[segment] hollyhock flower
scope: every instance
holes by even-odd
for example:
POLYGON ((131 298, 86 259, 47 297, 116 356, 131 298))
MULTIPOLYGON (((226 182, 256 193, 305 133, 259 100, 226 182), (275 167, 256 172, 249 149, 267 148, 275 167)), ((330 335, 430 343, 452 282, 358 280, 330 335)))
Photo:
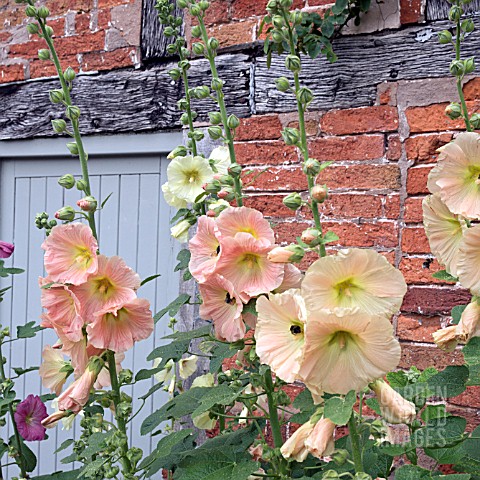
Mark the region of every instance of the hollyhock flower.
POLYGON ((3 241, 0 241, 0 258, 2 259, 9 258, 13 253, 14 249, 14 245, 3 241))
POLYGON ((149 306, 149 302, 145 299, 136 298, 125 304, 108 308, 96 313, 94 321, 87 326, 87 333, 89 341, 93 347, 104 349, 108 349, 118 353, 124 352, 132 348, 135 342, 148 338, 152 332, 154 327, 154 323, 149 306))
POLYGON ((184 380, 188 378, 196 371, 198 359, 197 355, 190 355, 189 357, 181 359, 178 363, 179 369, 179 373, 180 377, 184 380))
POLYGON ((209 158, 211 163, 213 161, 214 167, 218 174, 223 175, 228 175, 228 169, 231 164, 230 155, 228 147, 224 146, 220 146, 213 149, 211 153, 209 158))
POLYGON ((448 327, 441 329, 433 333, 432 336, 435 343, 439 348, 447 352, 454 351, 458 344, 457 325, 453 325, 448 327))
POLYGON ((94 320, 94 315, 97 311, 108 309, 116 305, 127 303, 137 297, 135 292, 140 286, 140 277, 129 267, 128 267, 123 259, 117 256, 109 257, 102 255, 98 255, 98 269, 96 273, 90 276, 86 282, 78 286, 72 288, 81 305, 82 314, 87 324, 94 320))
POLYGON ((224 210, 217 218, 217 226, 221 236, 220 238, 227 237, 234 237, 238 232, 248 233, 258 240, 263 240, 272 245, 275 241, 274 233, 269 223, 258 210, 247 207, 238 207, 224 210))
POLYGON ((187 206, 187 201, 181 198, 176 197, 171 191, 168 182, 167 182, 162 185, 162 193, 163 191, 164 198, 168 205, 178 209, 186 208, 187 206))
POLYGON ((327 418, 323 418, 318 421, 310 434, 305 441, 305 446, 309 452, 315 457, 320 459, 333 453, 335 448, 334 439, 334 435, 336 424, 327 418))
MULTIPOLYGON (((440 192, 440 188, 436 183, 440 176, 440 173, 443 167, 443 164, 439 161, 432 170, 430 170, 427 181, 427 187, 430 192, 430 193, 435 194, 440 192)), ((440 152, 441 149, 436 150, 440 152)))
POLYGON ((42 385, 47 388, 59 395, 66 380, 73 369, 69 361, 65 361, 65 360, 61 349, 53 349, 50 345, 46 345, 43 350, 42 355, 43 361, 39 369, 39 374, 42 380, 42 385))
POLYGON ((472 337, 476 337, 480 336, 480 306, 477 301, 473 301, 466 307, 462 314, 456 330, 457 336, 459 340, 465 343, 469 341, 472 337))
MULTIPOLYGON (((164 389, 173 395, 175 389, 176 377, 176 371, 175 364, 171 358, 166 363, 163 369, 155 374, 154 375, 155 379, 160 383, 165 385, 164 389)), ((153 365, 156 369, 160 364, 163 358, 156 358, 153 365)))
POLYGON ((300 245, 294 244, 284 247, 275 247, 268 253, 267 257, 269 261, 277 263, 300 262, 303 258, 305 254, 305 250, 300 245))
POLYGON ((56 226, 52 229, 50 234, 43 243, 42 247, 45 251, 44 259, 45 269, 53 282, 66 283, 77 285, 85 282, 90 274, 94 274, 97 270, 97 254, 98 244, 94 237, 90 228, 86 225, 79 223, 70 223, 56 226))
POLYGON ((269 365, 277 376, 287 382, 292 382, 297 379, 305 342, 306 314, 304 302, 299 290, 290 290, 280 294, 270 294, 268 299, 264 296, 258 297, 256 305, 258 316, 255 333, 256 345, 256 352, 262 363, 269 365))
POLYGON ((220 251, 220 244, 217 237, 218 233, 215 220, 205 216, 201 216, 198 221, 198 225, 196 233, 189 242, 189 247, 191 254, 189 265, 189 269, 192 275, 197 281, 201 283, 205 282, 207 278, 215 269, 220 251))
POLYGON ((97 357, 91 357, 84 373, 67 388, 58 398, 58 406, 60 411, 64 411, 69 410, 76 414, 80 412, 88 401, 90 394, 90 392, 94 385, 100 372, 104 366, 104 361, 97 357))
POLYGON ((309 389, 316 395, 320 395, 322 391, 329 393, 345 394, 352 390, 360 391, 374 380, 381 377, 398 366, 401 353, 400 345, 393 335, 393 328, 388 318, 383 315, 372 315, 358 309, 342 309, 338 308, 333 311, 325 310, 310 310, 308 318, 308 327, 305 334, 305 350, 299 374, 309 389))
POLYGON ((456 215, 450 212, 446 206, 441 200, 439 194, 427 196, 422 202, 425 231, 428 238, 431 250, 441 264, 445 266, 447 272, 454 276, 457 276, 457 268, 459 256, 459 248, 463 238, 463 235, 467 228, 465 221, 456 215))
POLYGON ((193 203, 200 194, 204 193, 202 186, 206 183, 210 182, 213 178, 213 171, 209 165, 208 159, 198 156, 188 156, 184 157, 175 157, 168 166, 167 171, 169 189, 172 194, 179 198, 193 203))
POLYGON ((56 427, 59 421, 63 422, 62 423, 62 430, 67 431, 73 427, 74 421, 77 415, 84 417, 83 410, 75 414, 69 411, 62 411, 58 410, 58 398, 54 398, 51 402, 50 406, 55 412, 42 421, 43 426, 48 429, 56 427))
POLYGON ((306 447, 305 442, 315 427, 315 422, 308 421, 296 430, 290 438, 289 437, 280 449, 282 456, 288 460, 294 460, 298 462, 303 462, 307 457, 309 452, 306 447))
POLYGON ((349 308, 359 307, 366 312, 373 315, 384 313, 395 313, 399 308, 407 289, 406 283, 401 273, 392 266, 383 256, 372 250, 351 248, 351 249, 341 250, 335 255, 322 258, 314 262, 308 269, 302 284, 302 292, 308 311, 315 311, 320 309, 349 308))
POLYGON ((183 220, 172 227, 171 226, 170 232, 171 230, 171 236, 177 240, 182 243, 184 243, 188 241, 188 232, 192 225, 188 220, 183 220))
MULTIPOLYGON (((196 427, 200 429, 207 430, 211 430, 216 426, 217 420, 210 417, 209 411, 202 414, 193 418, 193 422, 196 427)), ((207 374, 197 377, 192 382, 191 388, 197 388, 213 387, 215 382, 214 381, 214 377, 211 373, 207 373, 207 374)))
POLYGON ((460 253, 458 259, 457 273, 461 284, 466 288, 469 288, 474 295, 480 295, 480 270, 478 267, 480 260, 480 225, 473 226, 465 231, 463 240, 459 248, 460 253))
POLYGON ((48 416, 45 404, 41 400, 39 396, 29 394, 28 397, 17 405, 14 415, 15 422, 18 430, 23 439, 27 441, 39 441, 44 440, 46 431, 41 422, 48 416))
POLYGON ((373 384, 369 385, 375 393, 379 404, 382 415, 387 422, 394 424, 410 424, 416 419, 416 409, 414 404, 403 397, 387 383, 381 379, 377 379, 373 384))
POLYGON ((209 277, 207 282, 203 284, 199 284, 199 289, 203 302, 200 306, 199 314, 202 319, 213 321, 216 335, 220 339, 232 342, 242 339, 245 335, 246 329, 242 316, 243 303, 234 289, 233 284, 220 275, 214 274, 209 277))
POLYGON ((453 142, 442 147, 439 159, 439 166, 432 179, 439 189, 439 194, 442 200, 451 212, 469 218, 480 218, 480 134, 469 132, 459 134, 453 142))
POLYGON ((295 266, 289 263, 286 263, 284 268, 284 277, 282 282, 280 286, 274 290, 274 293, 281 293, 287 290, 300 288, 304 277, 303 273, 295 266))
POLYGON ((241 232, 232 237, 221 238, 221 254, 216 267, 216 273, 220 274, 232 283, 243 300, 247 300, 247 296, 252 297, 264 293, 272 291, 280 285, 283 279, 284 271, 283 265, 270 262, 267 258, 267 254, 271 247, 267 242, 261 240, 257 240, 249 233, 241 232))

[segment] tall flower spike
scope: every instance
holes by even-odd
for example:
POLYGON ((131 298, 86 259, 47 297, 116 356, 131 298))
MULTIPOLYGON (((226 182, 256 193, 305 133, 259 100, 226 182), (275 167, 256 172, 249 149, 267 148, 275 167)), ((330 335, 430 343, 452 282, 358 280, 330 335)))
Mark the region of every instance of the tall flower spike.
POLYGON ((309 313, 320 309, 347 308, 359 308, 367 313, 374 315, 381 314, 393 314, 399 309, 407 289, 406 283, 401 273, 388 263, 384 257, 372 250, 354 248, 340 251, 335 255, 322 258, 313 263, 308 269, 302 284, 302 293, 309 313))

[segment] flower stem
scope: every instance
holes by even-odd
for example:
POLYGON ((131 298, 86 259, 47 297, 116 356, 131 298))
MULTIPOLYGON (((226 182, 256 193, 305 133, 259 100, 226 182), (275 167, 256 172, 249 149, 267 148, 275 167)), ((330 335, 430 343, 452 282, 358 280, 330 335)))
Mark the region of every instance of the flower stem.
POLYGON ((283 444, 283 439, 278 415, 277 406, 273 396, 274 392, 274 388, 271 369, 269 367, 265 374, 265 389, 267 397, 269 410, 270 422, 274 444, 276 448, 280 448, 283 444))
POLYGON ((120 460, 122 464, 124 474, 132 474, 132 466, 130 461, 126 455, 128 451, 128 444, 126 427, 126 423, 124 417, 119 411, 119 405, 121 401, 120 392, 120 388, 117 375, 116 366, 115 353, 108 349, 107 354, 108 368, 110 376, 113 395, 113 401, 115 408, 115 417, 118 429, 124 434, 125 440, 122 444, 122 455, 120 460))
MULTIPOLYGON (((229 151, 231 164, 233 165, 237 164, 232 133, 228 125, 228 117, 224 99, 224 95, 221 87, 216 90, 216 97, 225 133, 226 141, 229 151)), ((207 52, 205 57, 208 59, 210 66, 213 80, 216 81, 220 80, 218 74, 215 62, 215 52, 210 46, 208 40, 209 40, 203 17, 199 14, 198 19, 203 41, 207 52)), ((238 207, 243 206, 243 199, 241 182, 239 176, 235 174, 234 179, 235 196, 238 207)))
MULTIPOLYGON (((24 456, 22 450, 22 441, 15 421, 13 408, 12 403, 8 403, 8 408, 13 428, 17 446, 18 454, 17 458, 14 459, 19 468, 23 478, 28 478, 26 470, 24 463, 24 456)), ((7 379, 5 373, 4 365, 3 360, 2 345, 3 341, 0 341, 0 380, 4 383, 7 379)))
POLYGON ((355 473, 363 473, 364 471, 359 437, 356 426, 355 412, 352 412, 352 415, 348 423, 348 425, 352 449, 352 453, 355 467, 355 473))
MULTIPOLYGON (((467 107, 463 91, 462 85, 463 75, 457 75, 457 88, 462 108, 462 115, 464 119, 467 131, 472 131, 467 107)), ((460 52, 461 46, 461 33, 460 18, 456 23, 456 36, 455 47, 456 61, 460 60, 461 56, 460 52)))

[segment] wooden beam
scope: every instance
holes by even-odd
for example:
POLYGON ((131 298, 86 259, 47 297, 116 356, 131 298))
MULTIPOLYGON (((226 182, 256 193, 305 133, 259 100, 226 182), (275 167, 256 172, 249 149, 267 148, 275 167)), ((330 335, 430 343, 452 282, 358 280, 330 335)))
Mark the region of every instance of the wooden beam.
MULTIPOLYGON (((452 5, 448 1, 444 0, 427 0, 426 9, 426 20, 431 21, 439 20, 443 20, 448 18, 448 13, 452 5)), ((480 12, 480 0, 473 0, 470 4, 462 5, 462 7, 466 13, 476 13, 480 12)))

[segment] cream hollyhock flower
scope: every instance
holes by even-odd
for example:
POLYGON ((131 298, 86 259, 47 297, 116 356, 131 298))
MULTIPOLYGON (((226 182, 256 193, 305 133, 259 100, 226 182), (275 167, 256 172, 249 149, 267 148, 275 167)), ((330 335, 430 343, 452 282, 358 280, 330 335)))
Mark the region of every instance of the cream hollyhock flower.
MULTIPOLYGON (((176 369, 174 361, 171 359, 166 362, 166 363, 163 369, 155 374, 154 375, 155 379, 160 383, 164 384, 164 390, 168 391, 172 395, 175 389, 176 377, 176 369)), ((153 365, 155 369, 161 364, 162 358, 155 359, 153 365)))
POLYGON ((480 295, 480 270, 478 267, 480 260, 480 225, 473 226, 465 231, 463 240, 459 247, 459 251, 457 271, 458 277, 462 286, 471 290, 474 295, 480 295))
POLYGON ((456 277, 459 254, 459 247, 462 241, 464 232, 467 228, 465 221, 458 216, 452 213, 441 200, 438 193, 426 197, 422 202, 425 231, 429 241, 431 250, 441 264, 444 265, 447 272, 456 277))
POLYGON ((300 288, 304 277, 303 273, 295 266, 287 262, 284 267, 285 268, 284 272, 284 276, 283 280, 281 284, 278 288, 274 290, 274 293, 281 293, 287 290, 300 288))
POLYGON ((208 162, 205 158, 198 156, 187 156, 185 157, 177 157, 172 160, 168 166, 167 170, 168 184, 170 192, 180 199, 193 203, 200 194, 204 193, 203 185, 211 181, 214 174, 208 162))
POLYGON ((280 449, 282 456, 288 460, 294 460, 298 462, 303 462, 307 457, 309 452, 306 447, 305 442, 315 427, 315 422, 308 421, 296 430, 290 438, 289 437, 280 449))
POLYGON ((186 208, 187 206, 187 201, 174 195, 171 191, 168 182, 167 182, 162 185, 162 190, 164 197, 164 198, 168 205, 178 209, 186 208))
POLYGON ((43 350, 42 355, 43 361, 40 366, 39 370, 39 374, 42 380, 42 384, 44 387, 49 389, 57 395, 60 395, 62 388, 65 383, 68 376, 74 370, 69 362, 65 360, 61 349, 53 349, 50 345, 46 345, 43 350))
POLYGON ((192 225, 191 224, 188 220, 182 220, 171 228, 171 236, 177 240, 182 243, 184 243, 188 241, 188 232, 192 225))
POLYGON ((186 379, 190 377, 196 370, 197 366, 198 358, 196 355, 190 355, 189 357, 182 359, 178 362, 179 368, 179 374, 182 379, 186 379))
POLYGON ((460 321, 457 326, 457 330, 456 332, 459 340, 464 343, 468 342, 471 338, 480 336, 480 306, 477 301, 472 301, 465 309, 462 314, 460 321))
MULTIPOLYGON (((205 413, 193 418, 193 422, 196 427, 205 430, 211 430, 216 426, 217 420, 210 417, 209 412, 205 412, 205 413)), ((190 388, 197 388, 213 387, 215 382, 214 381, 214 376, 210 373, 203 375, 195 378, 190 388)))
POLYGON ((480 218, 480 135, 471 132, 459 133, 453 142, 444 146, 441 151, 438 168, 432 176, 431 184, 435 184, 439 189, 439 194, 442 200, 451 212, 469 218, 480 218))
POLYGON ((433 333, 432 336, 435 343, 441 350, 448 352, 454 351, 459 342, 457 332, 457 325, 453 325, 448 327, 441 329, 433 333))
POLYGON ((388 422, 394 424, 410 424, 416 419, 416 409, 414 404, 403 397, 397 392, 387 383, 381 379, 377 379, 373 384, 369 385, 375 393, 378 401, 383 418, 388 422))
POLYGON ((343 309, 337 308, 332 311, 326 310, 315 310, 309 312, 305 339, 305 348, 299 375, 308 387, 315 395, 319 395, 323 392, 345 394, 352 390, 360 391, 374 380, 383 376, 388 372, 396 368, 400 360, 401 350, 400 345, 393 335, 393 328, 388 318, 384 315, 375 315, 369 314, 359 309, 343 309))
POLYGON ((280 294, 270 294, 268 299, 264 295, 258 298, 256 305, 258 315, 255 333, 256 345, 256 352, 262 363, 268 364, 278 377, 287 382, 292 382, 297 379, 304 348, 306 314, 304 302, 299 290, 292 289, 280 294))
POLYGON ((393 314, 399 309, 407 289, 405 281, 401 273, 392 266, 383 256, 372 250, 352 248, 352 249, 341 250, 335 255, 322 258, 314 262, 308 269, 302 284, 302 293, 309 313, 320 309, 347 308, 357 307, 372 315, 388 313, 393 314))
POLYGON ((228 175, 228 169, 231 164, 230 155, 228 147, 224 146, 219 146, 214 149, 211 153, 209 158, 214 164, 214 166, 217 171, 216 173, 223 175, 228 175))
POLYGON ((334 435, 336 424, 327 418, 323 418, 318 421, 310 434, 305 441, 305 446, 309 452, 315 457, 320 459, 324 457, 332 454, 335 448, 334 439, 334 435))

